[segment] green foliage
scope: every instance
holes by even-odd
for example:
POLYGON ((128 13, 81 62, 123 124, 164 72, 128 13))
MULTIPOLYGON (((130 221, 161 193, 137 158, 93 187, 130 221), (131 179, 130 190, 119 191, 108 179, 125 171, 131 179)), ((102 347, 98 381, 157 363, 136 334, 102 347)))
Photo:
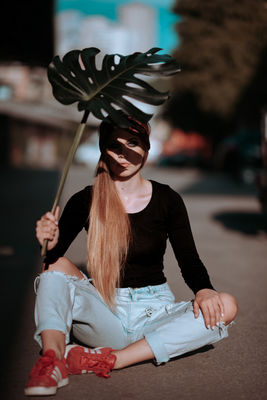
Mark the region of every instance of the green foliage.
POLYGON ((194 98, 196 105, 203 114, 211 114, 225 120, 250 114, 254 118, 258 118, 257 114, 262 105, 267 101, 266 95, 267 89, 266 79, 267 65, 266 51, 267 47, 267 4, 265 0, 177 0, 173 11, 181 16, 181 22, 177 24, 177 30, 180 40, 180 46, 174 53, 174 57, 178 58, 183 72, 173 78, 173 84, 178 98, 182 100, 185 95, 194 98))
POLYGON ((105 56, 100 70, 96 68, 96 62, 95 57, 101 50, 92 47, 81 50, 74 50, 67 53, 62 60, 57 55, 48 67, 48 77, 53 89, 53 94, 58 101, 67 105, 78 101, 78 111, 82 110, 92 112, 94 116, 101 120, 103 120, 107 114, 117 123, 128 125, 130 123, 128 119, 118 121, 118 114, 115 110, 120 109, 126 114, 128 114, 142 122, 146 122, 153 116, 145 113, 128 101, 127 97, 153 105, 160 105, 169 97, 167 92, 161 93, 136 75, 158 75, 169 76, 179 71, 179 66, 175 59, 168 55, 163 55, 155 54, 161 49, 153 48, 144 53, 137 52, 127 56, 115 54, 105 56))

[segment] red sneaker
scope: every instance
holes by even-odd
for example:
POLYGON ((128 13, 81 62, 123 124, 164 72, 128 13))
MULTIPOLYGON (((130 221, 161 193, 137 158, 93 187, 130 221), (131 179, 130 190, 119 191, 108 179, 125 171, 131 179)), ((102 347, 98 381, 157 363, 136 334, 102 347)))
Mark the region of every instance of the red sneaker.
POLYGON ((65 355, 66 359, 66 365, 70 374, 77 374, 90 373, 94 372, 98 376, 108 378, 110 377, 109 373, 113 368, 115 364, 116 360, 116 356, 110 353, 114 350, 111 348, 100 348, 92 349, 80 346, 74 345, 67 346, 65 355))
POLYGON ((24 391, 26 396, 39 396, 52 395, 56 393, 58 387, 66 386, 69 382, 67 369, 63 361, 59 360, 56 356, 54 350, 47 350, 42 357, 38 359, 31 372, 29 380, 26 386, 24 391))

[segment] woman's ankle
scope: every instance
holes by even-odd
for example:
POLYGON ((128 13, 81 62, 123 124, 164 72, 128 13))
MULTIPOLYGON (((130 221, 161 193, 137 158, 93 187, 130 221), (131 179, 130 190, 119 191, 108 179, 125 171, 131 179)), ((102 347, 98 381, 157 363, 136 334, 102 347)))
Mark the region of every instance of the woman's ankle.
POLYGON ((42 343, 43 353, 44 353, 48 350, 54 350, 57 358, 61 360, 64 358, 65 350, 65 336, 63 332, 56 330, 46 330, 42 332, 41 333, 42 343))
POLYGON ((46 351, 51 350, 53 350, 55 353, 57 359, 62 360, 63 360, 65 351, 62 351, 62 349, 60 349, 55 346, 49 346, 51 347, 47 348, 44 347, 42 351, 43 355, 44 355, 46 351))
POLYGON ((113 369, 120 369, 124 367, 122 362, 120 361, 122 361, 120 355, 119 356, 120 351, 116 350, 114 351, 112 351, 111 354, 114 354, 116 358, 116 359, 113 369))

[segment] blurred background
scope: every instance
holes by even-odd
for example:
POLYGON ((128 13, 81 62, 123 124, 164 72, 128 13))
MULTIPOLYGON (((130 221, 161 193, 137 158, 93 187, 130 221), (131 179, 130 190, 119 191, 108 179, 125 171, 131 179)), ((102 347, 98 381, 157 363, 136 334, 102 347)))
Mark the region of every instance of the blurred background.
MULTIPOLYGON (((126 0, 50 0, 39 3, 29 0, 24 2, 14 1, 4 5, 7 28, 1 25, 0 85, 1 167, 55 169, 60 167, 71 142, 74 128, 80 117, 75 105, 66 107, 54 101, 45 70, 55 54, 63 55, 70 50, 94 46, 100 48, 103 54, 110 53, 130 54, 135 51, 145 51, 152 47, 159 47, 178 59, 183 72, 170 79, 152 82, 158 89, 171 90, 171 99, 162 107, 156 109, 152 122, 152 148, 149 161, 158 165, 179 167, 190 166, 222 171, 237 181, 252 185, 257 184, 261 200, 266 197, 263 187, 267 181, 263 170, 266 166, 266 46, 267 42, 266 23, 266 2, 262 0, 222 1, 158 0, 149 0, 137 2, 126 0)), ((99 122, 92 117, 89 121, 87 130, 76 156, 76 163, 94 165, 98 157, 96 130, 99 122)), ((148 106, 143 106, 144 111, 151 111, 148 106)))
MULTIPOLYGON (((236 245, 231 254, 235 260, 243 253, 240 264, 249 259, 247 281, 252 280, 249 269, 252 262, 246 250, 262 268, 261 282, 266 281, 263 267, 266 263, 267 151, 267 0, 145 0, 141 1, 119 0, 64 0, 26 1, 13 0, 2 5, 2 18, 6 23, 0 25, 0 169, 1 185, 0 208, 1 223, 0 238, 0 258, 2 277, 1 299, 5 306, 2 322, 7 328, 1 330, 2 343, 7 339, 15 342, 25 315, 25 303, 34 301, 29 293, 32 279, 40 265, 39 247, 35 239, 35 222, 43 212, 51 208, 63 165, 81 115, 74 106, 63 106, 54 99, 47 78, 47 66, 55 55, 63 56, 69 50, 95 46, 105 53, 129 54, 136 51, 146 51, 152 47, 159 47, 176 58, 181 66, 181 72, 171 78, 159 80, 149 79, 149 83, 161 91, 170 90, 170 100, 155 110, 143 104, 143 111, 155 113, 152 119, 151 149, 145 173, 154 179, 168 183, 181 192, 187 201, 197 243, 210 263, 226 255, 220 245, 236 245), (218 229, 218 235, 203 236, 203 232, 213 232, 214 223, 218 229), (204 216, 212 225, 206 226, 204 216)), ((66 184, 61 202, 62 207, 70 195, 92 181, 96 162, 99 156, 97 134, 98 120, 90 116, 66 184)), ((69 253, 77 264, 84 265, 86 256, 81 238, 69 253)), ((11 349, 6 347, 4 355, 8 358, 11 349)), ((222 283, 216 270, 211 273, 222 283)), ((22 327, 21 336, 28 336, 22 327)), ((227 284, 231 287, 231 273, 227 284)))

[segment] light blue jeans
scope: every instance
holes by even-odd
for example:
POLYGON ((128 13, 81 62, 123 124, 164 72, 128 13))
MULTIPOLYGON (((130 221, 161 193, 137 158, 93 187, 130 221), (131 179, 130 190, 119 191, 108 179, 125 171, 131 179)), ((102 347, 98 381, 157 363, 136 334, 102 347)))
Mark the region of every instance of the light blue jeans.
POLYGON ((174 296, 167 283, 135 289, 129 288, 121 288, 116 290, 116 307, 113 312, 107 306, 98 292, 87 277, 81 280, 76 277, 68 275, 58 271, 49 271, 40 275, 38 285, 35 310, 36 331, 34 337, 41 346, 40 334, 43 330, 52 329, 62 331, 66 338, 66 344, 69 343, 71 328, 75 338, 90 347, 108 346, 116 349, 120 349, 142 338, 146 339, 153 352, 157 363, 167 362, 171 358, 218 341, 223 338, 228 336, 227 328, 222 322, 212 330, 205 327, 204 321, 201 312, 197 320, 194 316, 192 301, 175 303, 174 296))

